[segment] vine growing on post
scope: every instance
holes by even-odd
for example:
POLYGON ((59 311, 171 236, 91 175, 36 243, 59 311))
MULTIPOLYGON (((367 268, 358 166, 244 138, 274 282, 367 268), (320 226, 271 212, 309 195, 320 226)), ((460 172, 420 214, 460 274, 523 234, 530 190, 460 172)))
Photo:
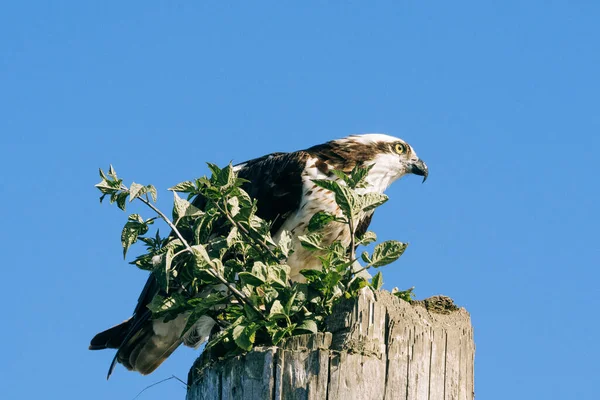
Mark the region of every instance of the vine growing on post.
MULTIPOLYGON (((219 345, 225 356, 251 350, 254 345, 277 345, 283 338, 302 333, 315 333, 323 329, 325 319, 339 300, 355 297, 363 287, 380 288, 384 282, 380 271, 371 278, 365 271, 392 263, 402 255, 408 245, 394 240, 377 243, 371 253, 363 251, 359 260, 355 254, 355 247, 376 242, 376 234, 370 231, 359 237, 355 236, 357 220, 387 201, 387 196, 375 193, 361 193, 369 168, 356 168, 349 174, 334 170, 338 180, 314 180, 315 184, 332 192, 342 215, 335 215, 322 211, 316 213, 309 222, 307 234, 298 238, 303 247, 315 253, 322 263, 322 270, 301 270, 306 282, 291 282, 290 267, 284 263, 293 250, 290 232, 283 232, 276 244, 270 233, 270 223, 257 216, 257 203, 241 188, 246 181, 237 177, 231 164, 222 169, 213 164, 208 164, 212 176, 183 182, 172 187, 174 202, 171 219, 156 207, 157 192, 154 186, 133 183, 127 188, 111 166, 106 173, 100 169, 101 182, 96 185, 102 194, 100 201, 107 197, 125 212, 128 201, 140 200, 157 215, 147 219, 137 214, 130 214, 120 234, 124 258, 132 245, 140 240, 146 249, 130 263, 154 274, 161 289, 148 305, 154 318, 171 320, 184 313, 188 316, 184 335, 203 314, 212 317, 220 327, 219 332, 211 337, 207 347, 219 345), (339 241, 324 243, 322 233, 327 224, 346 224, 352 234, 348 247, 339 241), (158 229, 154 235, 147 235, 150 227, 158 217, 172 229, 168 236, 161 237, 158 229)), ((400 298, 411 302, 412 288, 406 291, 392 291, 400 298)))

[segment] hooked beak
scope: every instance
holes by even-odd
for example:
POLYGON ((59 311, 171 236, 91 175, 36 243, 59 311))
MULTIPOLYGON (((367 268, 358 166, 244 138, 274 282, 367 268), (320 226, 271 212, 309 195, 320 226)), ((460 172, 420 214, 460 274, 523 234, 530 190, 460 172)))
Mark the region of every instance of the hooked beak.
POLYGON ((424 183, 428 176, 428 168, 426 164, 421 160, 420 159, 412 164, 411 165, 411 169, 408 171, 411 173, 420 176, 424 176, 423 181, 424 183))

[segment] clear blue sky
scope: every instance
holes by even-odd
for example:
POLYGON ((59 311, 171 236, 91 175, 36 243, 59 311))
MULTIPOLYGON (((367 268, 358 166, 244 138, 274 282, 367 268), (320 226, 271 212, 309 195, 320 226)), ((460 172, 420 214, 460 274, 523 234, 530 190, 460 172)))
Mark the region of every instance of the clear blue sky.
MULTIPOLYGON (((144 378, 119 366, 109 382, 104 378, 113 353, 87 351, 89 339, 98 331, 128 318, 147 275, 122 261, 119 234, 126 215, 114 207, 98 204, 97 169, 112 163, 123 178, 157 185, 161 207, 170 207, 169 185, 207 173, 205 162, 239 162, 274 151, 292 151, 353 133, 385 132, 408 140, 430 167, 430 177, 424 186, 416 177, 407 177, 389 188, 390 201, 376 213, 372 227, 382 239, 397 239, 412 243, 404 257, 384 270, 386 288, 415 286, 419 298, 445 293, 471 313, 476 339, 476 394, 478 399, 597 399, 600 258, 598 153, 600 149, 600 4, 596 1, 442 1, 286 2, 130 1, 6 1, 0 12, 0 201, 2 214, 3 300, 1 340, 0 387, 1 398, 132 399, 142 388, 174 374, 184 380, 197 352, 183 347, 153 374, 144 378)), ((181 385, 172 380, 147 390, 139 399, 185 398, 181 385)))

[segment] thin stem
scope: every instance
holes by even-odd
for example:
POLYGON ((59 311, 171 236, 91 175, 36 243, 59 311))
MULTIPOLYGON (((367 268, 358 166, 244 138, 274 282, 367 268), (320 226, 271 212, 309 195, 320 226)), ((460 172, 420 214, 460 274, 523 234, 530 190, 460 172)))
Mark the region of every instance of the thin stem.
POLYGON ((350 232, 350 259, 354 260, 356 258, 355 253, 355 233, 354 222, 352 216, 348 217, 348 221, 350 232))
POLYGON ((357 275, 362 272, 369 269, 370 267, 371 269, 371 265, 370 264, 368 265, 367 266, 360 269, 352 273, 356 278, 356 274, 357 275))
POLYGON ((184 253, 186 253, 190 251, 186 248, 186 249, 181 250, 173 255, 172 258, 174 259, 178 256, 184 253))
POLYGON ((191 248, 187 242, 183 237, 176 227, 165 214, 164 214, 149 201, 139 196, 138 199, 148 206, 160 216, 167 224, 181 241, 189 252, 193 252, 192 248, 191 248))
MULTIPOLYGON (((372 267, 369 265, 366 266, 356 271, 352 271, 352 276, 353 274, 352 280, 351 278, 346 286, 346 289, 349 289, 352 283, 357 277, 358 274, 372 267)), ((351 266, 359 260, 357 258, 353 258, 351 262, 351 266)))
POLYGON ((179 378, 174 375, 170 376, 172 377, 166 378, 164 379, 154 383, 146 387, 137 394, 132 400, 135 400, 147 390, 157 385, 165 382, 172 379, 179 380, 177 381, 181 382, 187 389, 189 386, 179 378))

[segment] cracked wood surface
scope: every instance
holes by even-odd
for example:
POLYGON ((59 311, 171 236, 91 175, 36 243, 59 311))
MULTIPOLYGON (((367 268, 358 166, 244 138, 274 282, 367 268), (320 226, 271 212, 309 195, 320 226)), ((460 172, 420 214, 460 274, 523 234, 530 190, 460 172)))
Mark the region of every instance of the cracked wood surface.
POLYGON ((291 399, 338 400, 363 399, 450 400, 472 400, 474 396, 474 349, 473 334, 469 315, 465 309, 455 307, 450 298, 437 296, 410 304, 384 291, 362 290, 360 297, 340 304, 327 322, 328 332, 311 335, 300 335, 287 339, 280 347, 258 347, 246 354, 222 361, 213 361, 206 354, 200 357, 190 371, 187 400, 216 400, 259 399, 286 400, 291 399))

